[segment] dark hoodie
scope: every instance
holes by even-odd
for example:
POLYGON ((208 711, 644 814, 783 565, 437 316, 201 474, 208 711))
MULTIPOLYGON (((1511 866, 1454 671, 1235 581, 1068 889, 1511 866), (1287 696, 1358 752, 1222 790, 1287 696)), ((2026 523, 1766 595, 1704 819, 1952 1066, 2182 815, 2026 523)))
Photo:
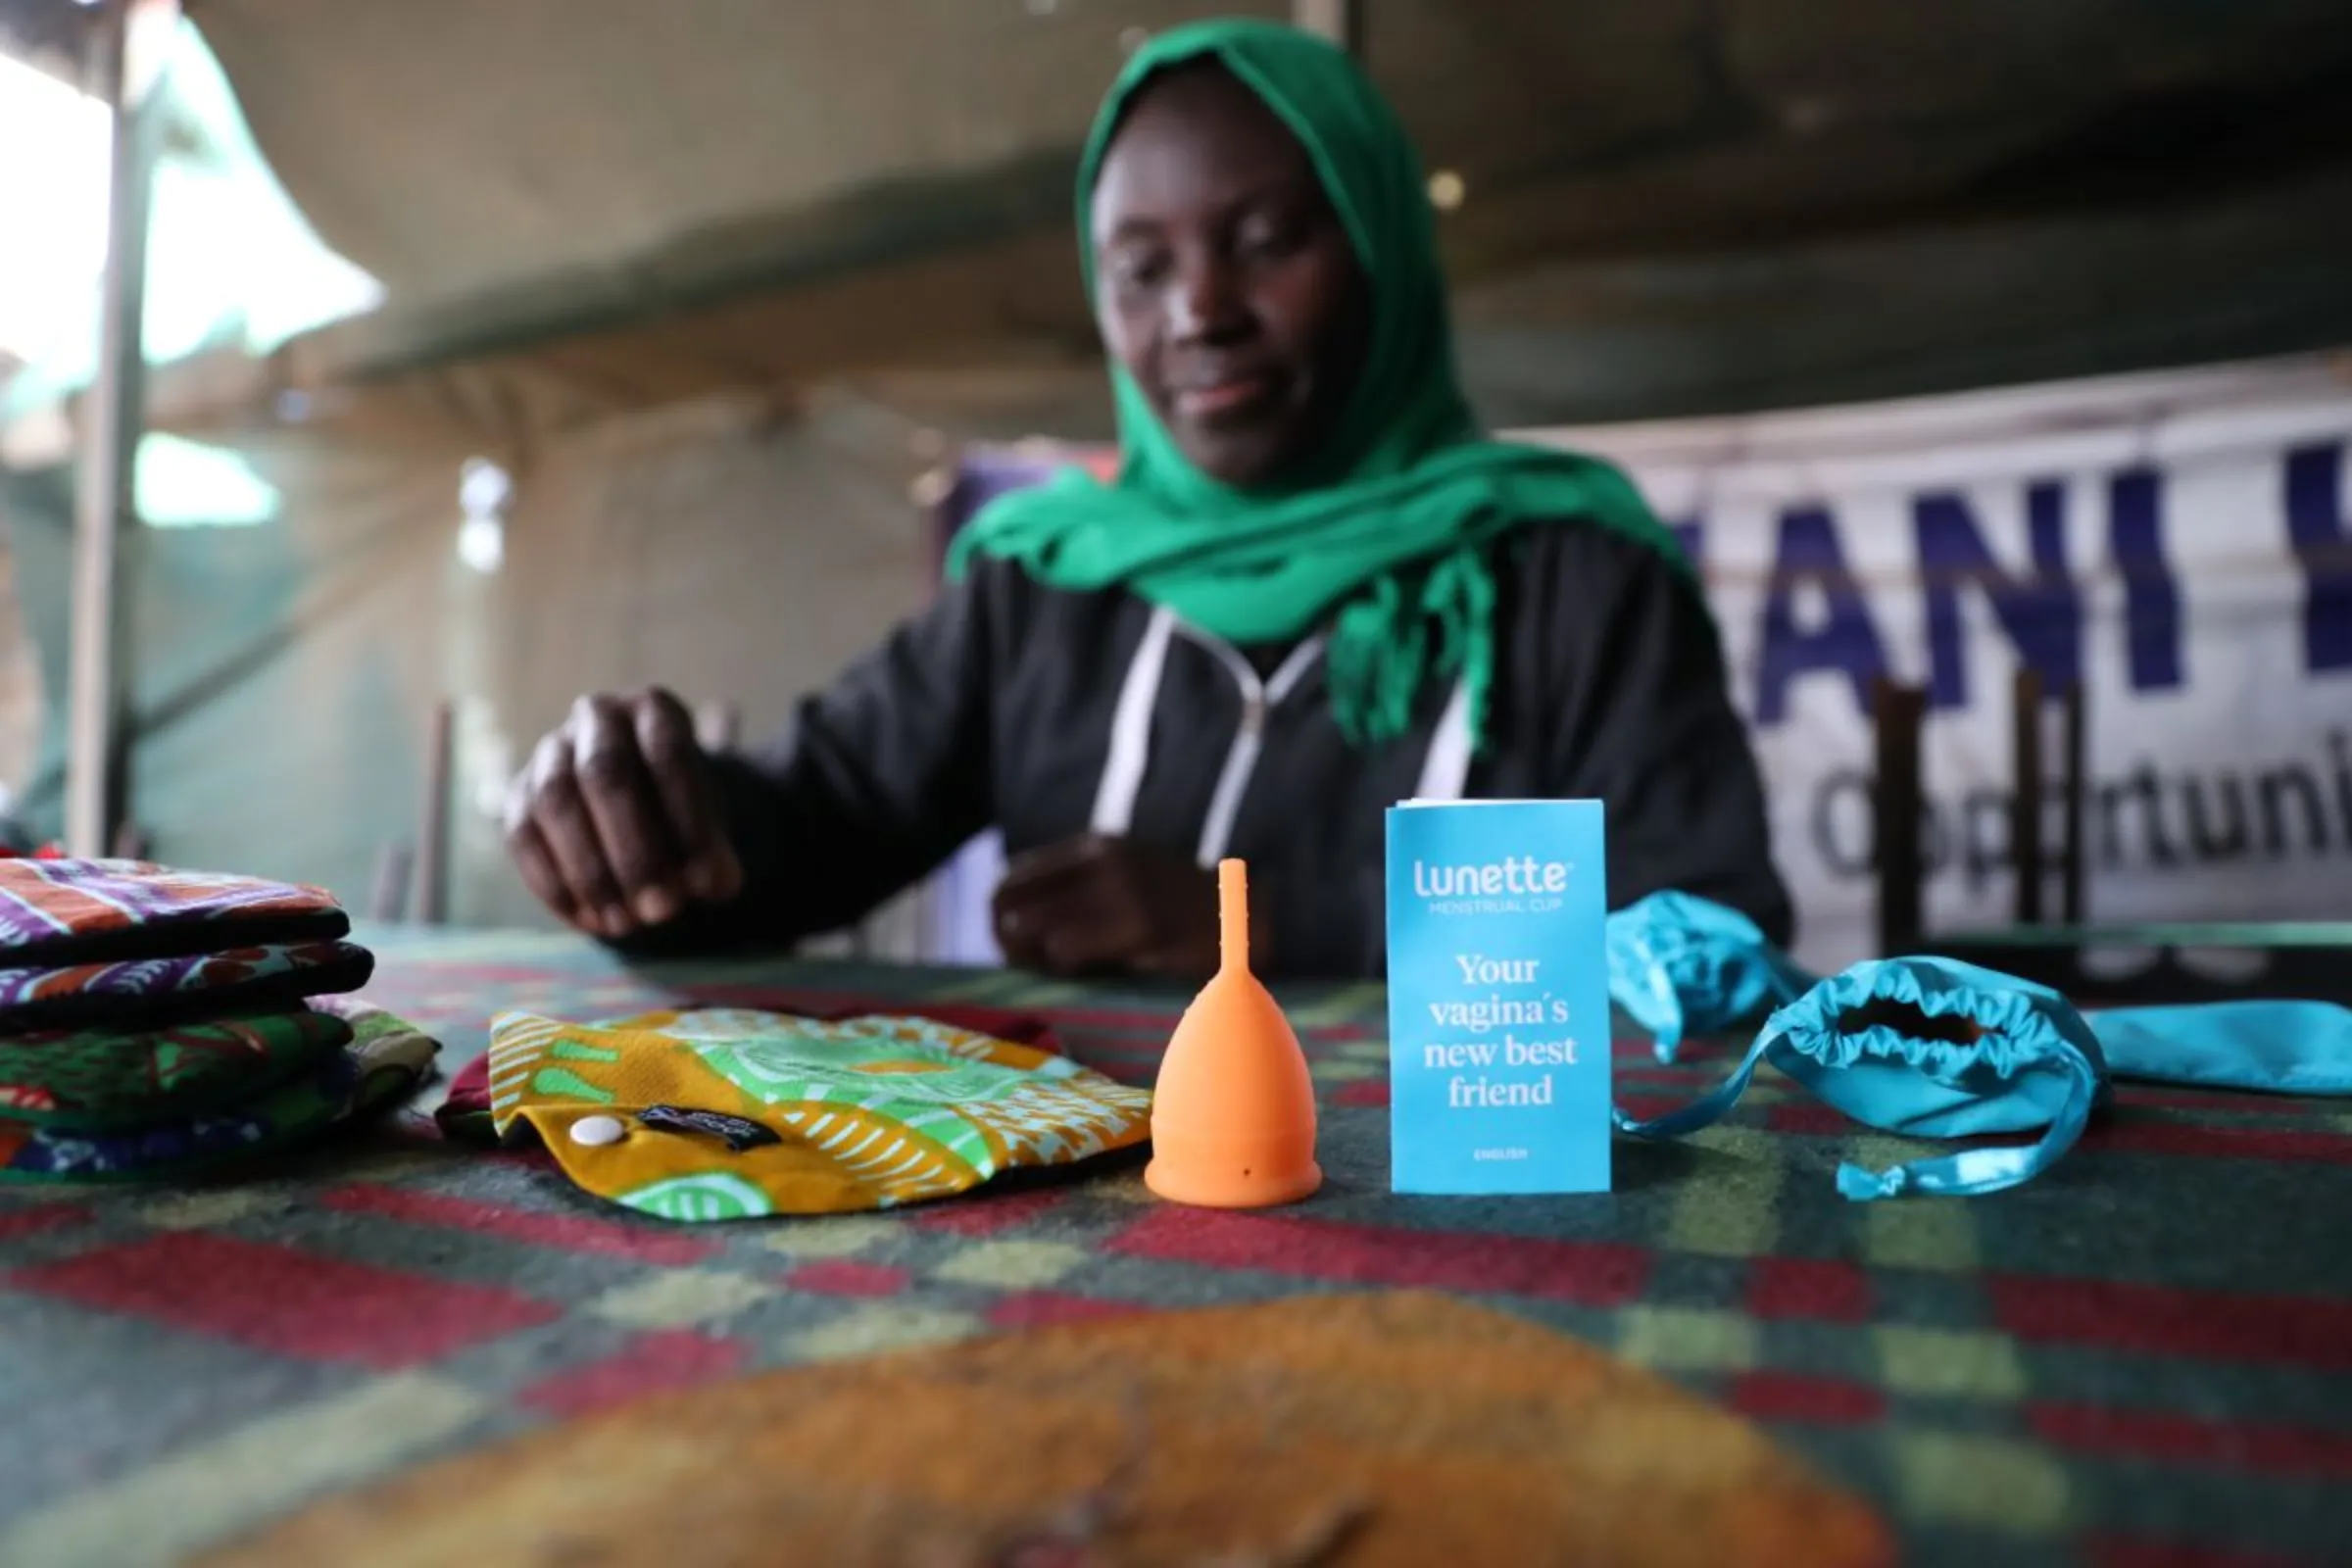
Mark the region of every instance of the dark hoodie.
POLYGON ((1250 861, 1257 919, 1270 925, 1278 975, 1378 978, 1384 961, 1384 809, 1406 797, 1590 798, 1605 802, 1610 906, 1672 887, 1742 909, 1784 946, 1793 937, 1790 904, 1772 860, 1759 775, 1700 600, 1657 551, 1612 531, 1569 525, 1531 528, 1496 548, 1495 671, 1484 754, 1468 761, 1450 686, 1430 683, 1406 737, 1370 749, 1348 744, 1331 715, 1317 642, 1253 657, 1186 628, 1123 590, 1075 594, 1042 587, 1011 564, 985 559, 822 694, 804 701, 788 733, 768 749, 718 760, 723 806, 748 882, 734 907, 705 910, 640 945, 659 950, 737 939, 775 942, 843 928, 934 870, 976 834, 998 827, 1010 857, 1095 828, 1213 861, 1227 853, 1250 861))

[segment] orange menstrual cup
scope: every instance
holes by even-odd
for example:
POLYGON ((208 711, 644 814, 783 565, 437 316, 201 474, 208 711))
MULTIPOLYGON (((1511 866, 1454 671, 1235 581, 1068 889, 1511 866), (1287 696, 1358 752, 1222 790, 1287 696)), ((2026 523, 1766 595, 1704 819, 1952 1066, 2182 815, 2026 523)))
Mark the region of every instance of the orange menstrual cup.
POLYGON ((1278 1205, 1306 1198, 1320 1187, 1322 1174, 1314 1156, 1317 1120, 1310 1076, 1299 1045, 1282 1010, 1250 969, 1246 866, 1229 858, 1220 863, 1221 968, 1191 1004, 1170 1040, 1156 1082, 1152 1119, 1152 1157, 1144 1174, 1148 1188, 1165 1200, 1198 1206, 1243 1208, 1278 1205))

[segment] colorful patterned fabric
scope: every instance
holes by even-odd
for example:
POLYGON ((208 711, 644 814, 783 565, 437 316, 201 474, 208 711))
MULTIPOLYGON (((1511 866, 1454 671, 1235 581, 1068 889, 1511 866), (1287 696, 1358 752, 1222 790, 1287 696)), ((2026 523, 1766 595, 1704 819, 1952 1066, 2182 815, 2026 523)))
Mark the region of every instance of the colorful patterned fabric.
POLYGON ((1067 1163, 1139 1143, 1149 1135, 1150 1095, 1045 1052, 909 1016, 863 1016, 828 1022, 759 1010, 706 1009, 651 1013, 596 1028, 526 1014, 496 1019, 489 1054, 494 1124, 503 1139, 527 1125, 578 1186, 623 1205, 671 1220, 698 1221, 891 1207, 961 1193, 1009 1168, 1067 1163))
POLYGON ((222 949, 332 940, 348 935, 349 919, 331 895, 319 888, 119 859, 0 858, 0 959, 12 967, 76 965, 104 958, 174 956, 222 949))
POLYGON ((164 957, 97 961, 63 967, 0 968, 0 1034, 74 1028, 134 1029, 189 1019, 300 1005, 307 998, 354 991, 367 983, 373 969, 372 955, 353 943, 337 941, 284 946, 265 946, 164 957))
POLYGON ((351 1030, 353 1045, 372 1057, 406 1060, 419 1053, 429 1062, 439 1052, 439 1042, 406 1018, 365 999, 349 995, 330 995, 309 998, 310 1009, 342 1020, 351 1030))
POLYGON ((328 1013, 297 1009, 284 1012, 228 1017, 131 1032, 85 1030, 0 1037, 0 1118, 67 1130, 106 1128, 205 1111, 290 1078, 353 1038, 352 1024, 328 1013))
MULTIPOLYGON (((901 1009, 899 1015, 917 1018, 1056 1054, 1060 1050, 1050 1021, 1039 1015, 970 1004, 931 1004, 901 1009)), ((488 1055, 477 1055, 457 1072, 433 1117, 444 1135, 457 1142, 484 1145, 496 1144, 499 1136, 492 1110, 488 1055)), ((830 1020, 858 1016, 866 1008, 810 1006, 792 1008, 792 1017, 830 1020)))
POLYGON ((424 1081, 438 1048, 433 1040, 405 1028, 344 1046, 250 1102, 213 1112, 131 1127, 74 1132, 0 1122, 0 1183, 171 1182, 214 1173, 283 1152, 405 1097, 424 1081))

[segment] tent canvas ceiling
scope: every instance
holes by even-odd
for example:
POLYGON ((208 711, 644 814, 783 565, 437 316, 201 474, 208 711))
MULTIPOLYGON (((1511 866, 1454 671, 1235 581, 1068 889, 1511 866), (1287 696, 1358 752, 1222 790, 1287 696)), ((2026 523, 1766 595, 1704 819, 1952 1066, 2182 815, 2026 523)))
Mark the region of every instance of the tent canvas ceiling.
MULTIPOLYGON (((1461 173, 1470 198, 1445 220, 1473 394, 1500 421, 1585 421, 1886 396, 2352 344, 2352 38, 2335 0, 1927 0, 1890 8, 1824 0, 1361 0, 1371 70, 1397 101, 1432 165, 1461 173)), ((1135 33, 1217 11, 1286 15, 1285 0, 185 0, 270 167, 326 245, 386 287, 385 305, 254 358, 225 351, 152 378, 152 418, 193 432, 266 414, 288 387, 318 394, 366 381, 426 403, 514 401, 517 381, 589 412, 912 368, 1025 371, 1024 408, 1100 395, 1095 344, 1071 253, 1069 171, 1094 103, 1135 33)), ((69 36, 74 0, 0 0, 0 24, 17 46, 69 36)))
MULTIPOLYGON (((328 243, 387 285, 391 308, 356 333, 377 365, 628 321, 747 290, 809 286, 851 270, 970 254, 1044 232, 1066 247, 1071 154, 1128 34, 1212 12, 1288 13, 1283 3, 1074 0, 404 0, 400 5, 321 4, 317 0, 191 0, 190 10, 235 84, 260 147, 328 243)), ((1785 0, 1365 0, 1370 69, 1397 100, 1433 164, 1461 172, 1472 196, 1446 227, 1465 283, 1566 261, 1747 250, 1800 238, 2145 201, 2168 205, 2352 168, 2352 38, 2336 0, 1921 0, 1897 7, 1785 0)), ((1082 346, 1085 320, 1065 253, 1038 309, 963 324, 997 346, 1082 346)))

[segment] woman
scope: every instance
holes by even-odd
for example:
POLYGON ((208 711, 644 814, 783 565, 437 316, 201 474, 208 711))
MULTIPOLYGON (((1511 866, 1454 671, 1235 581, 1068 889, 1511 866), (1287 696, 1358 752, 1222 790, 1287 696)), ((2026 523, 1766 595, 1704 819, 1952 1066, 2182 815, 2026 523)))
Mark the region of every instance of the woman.
POLYGON ((1740 907, 1785 943, 1791 911, 1770 857, 1758 771, 1727 692, 1716 628, 1679 548, 1619 472, 1593 460, 1481 440, 1457 382, 1432 213, 1417 156, 1391 111, 1342 50, 1267 23, 1216 22, 1167 32, 1137 51, 1107 96, 1081 162, 1081 256, 1112 369, 1123 467, 1108 486, 1076 475, 1001 500, 969 525, 944 595, 800 711, 789 737, 759 756, 704 757, 674 697, 585 698, 516 781, 509 843, 524 877, 557 913, 612 942, 648 949, 799 937, 851 923, 994 824, 1011 857, 994 910, 1007 958, 1046 971, 1204 976, 1216 961, 1209 866, 1229 853, 1250 861, 1261 970, 1276 975, 1377 976, 1384 960, 1383 809, 1404 797, 1597 798, 1606 803, 1611 906, 1671 886, 1740 907))

